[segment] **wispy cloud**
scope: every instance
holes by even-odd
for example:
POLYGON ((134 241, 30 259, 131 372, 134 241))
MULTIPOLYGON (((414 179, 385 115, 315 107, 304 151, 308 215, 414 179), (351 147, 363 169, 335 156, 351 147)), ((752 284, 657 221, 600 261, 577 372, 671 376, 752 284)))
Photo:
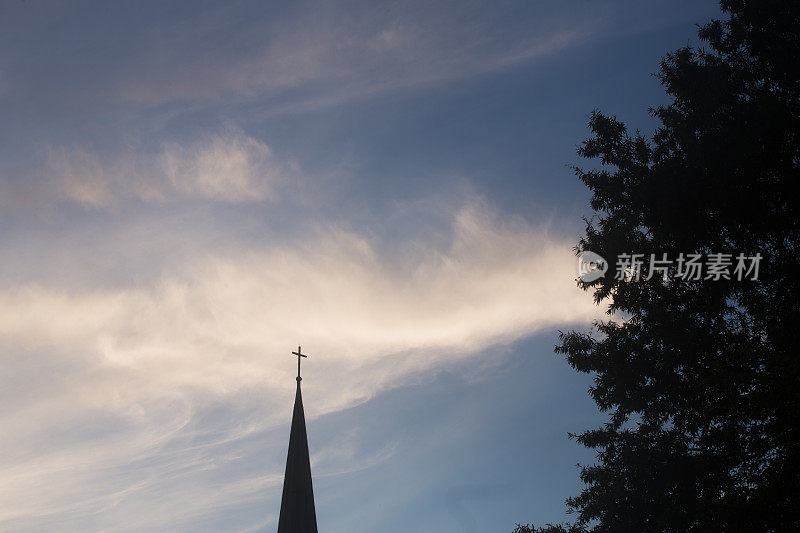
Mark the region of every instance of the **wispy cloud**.
MULTIPOLYGON (((590 320, 598 312, 587 297, 575 289, 573 259, 569 245, 521 222, 502 222, 481 207, 465 206, 453 214, 453 239, 444 247, 422 240, 397 248, 350 231, 329 228, 293 246, 245 249, 231 255, 211 257, 167 272, 156 285, 121 289, 65 289, 29 284, 0 292, 0 341, 7 356, 5 371, 29 383, 12 391, 2 444, 24 452, 0 459, 0 483, 7 495, 0 499, 0 525, 15 526, 121 518, 128 524, 162 528, 182 520, 166 511, 139 517, 137 510, 153 505, 155 510, 185 489, 198 505, 184 509, 187 520, 198 515, 213 489, 215 505, 240 504, 280 478, 280 461, 271 462, 272 473, 256 480, 236 467, 269 445, 269 427, 289 416, 284 403, 293 383, 286 349, 300 342, 316 357, 306 370, 309 417, 344 409, 426 372, 499 344, 512 342, 547 327, 590 320), (207 476, 220 477, 213 483, 196 483, 207 476)), ((341 450, 322 450, 316 455, 318 470, 335 473, 359 468, 341 450)), ((385 451, 368 460, 374 463, 391 451, 385 451)))
POLYGON ((166 29, 141 50, 136 60, 120 72, 112 99, 153 105, 168 102, 214 102, 220 98, 259 101, 260 106, 276 107, 313 108, 398 89, 442 82, 501 69, 546 56, 591 39, 600 28, 597 19, 576 20, 550 16, 523 24, 518 20, 497 21, 494 11, 473 6, 467 10, 436 9, 429 4, 384 10, 374 5, 363 5, 359 17, 344 17, 329 5, 322 3, 308 9, 302 17, 287 15, 279 21, 269 18, 254 18, 236 38, 251 44, 246 54, 241 54, 236 42, 218 43, 213 52, 198 58, 195 38, 215 40, 220 27, 231 21, 225 17, 206 24, 193 24, 209 31, 201 35, 180 30, 182 25, 166 29), (157 75, 150 75, 158 64, 157 75))
POLYGON ((14 346, 32 350, 68 345, 116 367, 145 369, 171 387, 189 385, 225 390, 235 383, 262 383, 285 366, 263 354, 285 351, 287 339, 302 338, 326 354, 325 361, 365 366, 381 357, 417 350, 460 353, 473 352, 494 343, 508 341, 545 327, 585 319, 594 312, 590 300, 574 288, 573 256, 567 243, 550 240, 547 235, 528 227, 501 223, 477 207, 466 207, 454 214, 454 238, 444 250, 418 241, 394 250, 385 250, 365 236, 343 230, 327 229, 295 246, 244 250, 234 255, 208 257, 164 275, 156 286, 115 290, 61 291, 31 284, 4 291, 0 300, 0 331, 14 346))
MULTIPOLYGON (((541 4, 537 10, 510 5, 452 2, 435 3, 414 1, 387 5, 364 1, 330 2, 323 0, 305 0, 288 7, 249 1, 187 9, 175 17, 165 16, 157 4, 143 4, 138 15, 148 20, 147 24, 121 28, 118 38, 87 64, 71 64, 66 76, 64 64, 43 62, 30 66, 10 63, 9 78, 12 99, 34 100, 45 98, 50 106, 59 102, 95 108, 122 105, 128 109, 173 104, 218 106, 249 102, 265 110, 313 108, 403 88, 443 82, 502 69, 526 61, 544 57, 596 38, 605 27, 601 10, 579 2, 567 17, 553 5, 541 4), (97 79, 96 72, 103 71, 103 79, 97 79)), ((97 19, 97 28, 119 22, 105 20, 103 12, 64 9, 52 14, 68 27, 76 17, 97 19)), ((75 47, 98 38, 93 31, 75 37, 75 47)), ((36 11, 16 9, 36 21, 36 11)), ((49 33, 37 38, 49 40, 49 33)))
POLYGON ((166 141, 154 152, 128 150, 119 154, 101 154, 79 146, 49 147, 46 151, 42 176, 32 181, 6 182, 1 203, 7 206, 71 202, 90 208, 105 208, 120 207, 130 200, 163 204, 183 200, 204 200, 228 203, 255 202, 273 199, 277 189, 297 170, 292 162, 276 158, 268 145, 238 130, 229 130, 185 143, 166 141))

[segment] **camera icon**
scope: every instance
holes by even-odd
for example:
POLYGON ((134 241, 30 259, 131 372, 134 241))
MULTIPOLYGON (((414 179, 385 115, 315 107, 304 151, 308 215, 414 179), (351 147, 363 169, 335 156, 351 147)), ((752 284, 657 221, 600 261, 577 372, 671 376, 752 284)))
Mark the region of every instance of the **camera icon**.
POLYGON ((583 251, 578 256, 578 278, 584 282, 592 282, 604 276, 608 269, 608 263, 603 257, 596 253, 589 251, 583 251))

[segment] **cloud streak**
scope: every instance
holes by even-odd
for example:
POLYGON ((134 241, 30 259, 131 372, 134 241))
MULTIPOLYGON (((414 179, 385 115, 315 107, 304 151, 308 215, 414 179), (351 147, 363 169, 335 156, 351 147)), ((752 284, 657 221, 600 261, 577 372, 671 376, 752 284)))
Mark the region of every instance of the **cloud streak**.
MULTIPOLYGON (((250 102, 268 111, 316 108, 399 89, 444 82, 493 71, 549 55, 596 38, 605 27, 604 11, 578 3, 569 18, 558 13, 558 4, 542 4, 538 10, 489 4, 452 2, 432 3, 415 1, 385 5, 359 1, 334 3, 323 0, 305 0, 289 7, 250 2, 204 7, 176 8, 175 16, 166 16, 158 4, 142 4, 138 14, 148 23, 121 28, 119 37, 88 65, 78 62, 66 68, 63 64, 8 65, 10 99, 46 99, 51 105, 57 101, 94 107, 98 104, 138 109, 168 104, 216 106, 250 102), (105 73, 103 81, 95 79, 98 69, 105 73)), ((62 9, 51 15, 70 27, 76 18, 95 19, 96 28, 119 22, 105 19, 103 12, 62 9)), ((79 48, 104 36, 91 30, 77 37, 74 45, 79 48)), ((18 9, 31 22, 42 23, 35 11, 18 9)), ((49 33, 35 37, 49 42, 49 33)))
POLYGON ((383 10, 371 5, 362 5, 359 17, 341 18, 332 7, 323 2, 309 8, 303 17, 287 16, 278 23, 268 18, 254 19, 237 38, 251 44, 246 54, 231 54, 240 50, 235 43, 222 43, 201 60, 184 61, 195 52, 198 38, 214 40, 226 17, 208 24, 194 24, 208 30, 208 34, 198 35, 180 30, 180 26, 167 29, 142 49, 136 61, 118 74, 118 84, 112 98, 127 102, 155 105, 171 102, 214 102, 219 98, 247 100, 259 99, 261 107, 272 99, 270 107, 281 109, 303 109, 314 108, 399 89, 438 83, 498 70, 558 52, 592 38, 599 28, 596 20, 570 20, 547 17, 549 22, 523 25, 516 21, 504 21, 502 28, 491 11, 478 8, 457 12, 418 5, 383 10), (155 76, 142 74, 152 74, 156 63, 162 64, 155 76))

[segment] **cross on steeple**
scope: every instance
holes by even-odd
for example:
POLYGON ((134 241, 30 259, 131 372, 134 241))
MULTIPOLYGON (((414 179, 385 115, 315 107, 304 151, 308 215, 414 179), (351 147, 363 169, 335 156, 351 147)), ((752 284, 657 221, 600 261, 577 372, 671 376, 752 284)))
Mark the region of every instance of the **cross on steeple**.
POLYGON ((298 382, 302 379, 300 375, 300 368, 301 358, 306 358, 307 356, 306 354, 302 354, 301 350, 301 346, 298 346, 298 349, 295 353, 293 350, 292 354, 298 356, 298 374, 296 379, 298 382))

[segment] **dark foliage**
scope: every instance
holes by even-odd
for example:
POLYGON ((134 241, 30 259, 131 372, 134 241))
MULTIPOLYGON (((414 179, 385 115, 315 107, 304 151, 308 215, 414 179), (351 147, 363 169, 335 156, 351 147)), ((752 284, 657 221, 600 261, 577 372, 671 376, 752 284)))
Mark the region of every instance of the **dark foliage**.
POLYGON ((519 525, 519 523, 512 533, 586 533, 586 530, 580 526, 567 524, 559 524, 557 525, 549 524, 544 527, 538 528, 531 525, 519 525))
MULTIPOLYGON (((597 323, 592 331, 563 333, 558 348, 574 369, 596 376, 589 394, 609 417, 607 424, 571 437, 597 451, 597 463, 582 467, 583 493, 567 501, 579 524, 593 532, 648 531, 800 531, 800 365, 795 328, 800 324, 800 218, 797 189, 800 166, 800 1, 721 1, 728 18, 701 26, 699 34, 707 49, 683 48, 663 58, 658 74, 672 103, 652 110, 661 125, 650 139, 631 132, 616 118, 593 112, 589 124, 593 135, 580 146, 578 155, 601 162, 596 169, 575 171, 593 193, 591 205, 597 214, 588 224, 577 251, 592 250, 613 262, 607 276, 580 286, 609 308, 609 320, 597 323), (762 253, 758 281, 653 279, 635 282, 615 280, 613 258, 631 252, 677 257, 679 253, 762 253)), ((519 527, 517 533, 578 531, 559 526, 542 529, 519 527)))

